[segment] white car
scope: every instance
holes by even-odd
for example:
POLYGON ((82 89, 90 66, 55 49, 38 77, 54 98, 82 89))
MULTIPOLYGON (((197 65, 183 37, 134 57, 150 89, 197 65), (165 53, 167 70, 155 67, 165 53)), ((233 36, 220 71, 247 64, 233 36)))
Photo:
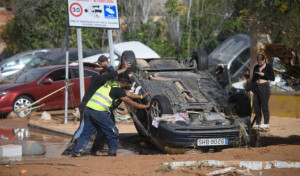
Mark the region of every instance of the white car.
MULTIPOLYGON (((149 47, 142 43, 138 41, 131 41, 127 42, 124 42, 116 44, 113 45, 114 51, 114 66, 118 66, 119 62, 123 52, 127 50, 130 50, 134 52, 136 59, 153 58, 160 58, 160 56, 154 51, 149 47)), ((109 52, 105 53, 103 53, 88 57, 83 59, 84 64, 85 63, 88 63, 97 64, 97 62, 98 58, 102 55, 104 55, 109 58, 109 52)), ((79 63, 76 63, 78 62, 70 64, 71 65, 76 65, 79 63)), ((110 58, 109 61, 110 63, 110 58)))
POLYGON ((125 42, 119 43, 114 45, 114 52, 116 56, 117 54, 118 58, 120 58, 123 52, 127 50, 130 50, 134 52, 136 59, 151 58, 160 58, 160 56, 154 51, 149 47, 142 43, 138 41, 128 41, 130 42, 125 42))

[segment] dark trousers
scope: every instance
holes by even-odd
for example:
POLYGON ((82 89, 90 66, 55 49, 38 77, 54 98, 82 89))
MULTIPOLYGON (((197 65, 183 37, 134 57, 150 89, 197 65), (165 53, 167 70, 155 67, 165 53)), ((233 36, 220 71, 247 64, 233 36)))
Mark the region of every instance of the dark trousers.
POLYGON ((75 157, 79 152, 80 154, 90 140, 90 139, 95 132, 98 131, 99 138, 103 132, 104 136, 105 135, 108 141, 108 145, 109 149, 108 153, 111 154, 115 154, 117 150, 118 146, 118 142, 119 134, 118 130, 109 115, 106 111, 99 111, 93 110, 86 108, 84 111, 84 120, 83 118, 84 123, 83 130, 81 134, 76 143, 73 154, 75 157))
POLYGON ((263 112, 264 120, 264 124, 269 124, 269 117, 270 119, 268 104, 270 96, 270 87, 268 82, 260 84, 259 83, 255 83, 253 87, 253 92, 254 96, 253 100, 253 104, 255 111, 255 115, 256 123, 257 125, 261 124, 261 120, 262 116, 261 111, 263 112))

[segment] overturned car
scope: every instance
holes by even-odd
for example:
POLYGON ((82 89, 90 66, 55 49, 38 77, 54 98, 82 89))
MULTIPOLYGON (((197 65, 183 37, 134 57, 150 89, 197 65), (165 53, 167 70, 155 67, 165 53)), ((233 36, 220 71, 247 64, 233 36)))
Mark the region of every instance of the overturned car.
POLYGON ((122 59, 132 62, 132 70, 134 70, 132 77, 133 84, 131 91, 142 94, 148 92, 151 94, 146 99, 136 100, 144 103, 151 102, 150 109, 136 109, 130 106, 126 105, 129 112, 140 135, 144 137, 158 148, 167 153, 183 153, 191 149, 197 149, 204 151, 211 149, 217 150, 230 147, 241 146, 248 145, 250 140, 251 126, 250 119, 251 111, 250 102, 245 94, 239 93, 229 96, 226 92, 210 74, 207 70, 207 55, 204 50, 198 49, 190 59, 164 58, 156 58, 140 59, 135 57, 133 51, 124 51, 122 59))

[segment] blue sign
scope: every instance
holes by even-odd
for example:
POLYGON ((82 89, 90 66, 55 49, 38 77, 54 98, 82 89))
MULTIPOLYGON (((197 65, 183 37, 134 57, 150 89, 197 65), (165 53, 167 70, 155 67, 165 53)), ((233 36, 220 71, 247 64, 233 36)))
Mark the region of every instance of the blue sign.
POLYGON ((112 5, 104 5, 104 17, 108 19, 116 19, 117 17, 117 15, 116 6, 112 5))

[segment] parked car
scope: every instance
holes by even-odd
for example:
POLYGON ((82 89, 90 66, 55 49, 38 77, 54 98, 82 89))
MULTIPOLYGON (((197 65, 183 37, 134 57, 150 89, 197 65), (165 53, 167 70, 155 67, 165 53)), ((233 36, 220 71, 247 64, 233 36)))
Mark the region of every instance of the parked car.
MULTIPOLYGON (((114 66, 118 66, 120 59, 121 56, 124 51, 129 50, 133 51, 137 59, 148 58, 160 58, 160 56, 154 51, 149 47, 142 43, 138 41, 131 41, 127 42, 123 42, 119 43, 113 45, 114 51, 114 66)), ((88 65, 89 63, 96 64, 98 59, 101 55, 104 55, 109 58, 110 57, 108 51, 107 53, 103 53, 88 57, 83 59, 84 64, 88 65)), ((75 62, 70 65, 77 65, 78 63, 76 62, 75 64, 75 62)), ((109 61, 110 63, 110 58, 109 61)))
MULTIPOLYGON (((61 48, 56 48, 47 54, 39 56, 33 57, 21 70, 14 74, 7 77, 5 78, 11 82, 24 73, 30 70, 40 67, 48 66, 53 65, 61 65, 65 64, 66 51, 59 49, 61 48)), ((78 60, 78 50, 75 48, 70 48, 69 51, 69 61, 72 62, 73 62, 78 60)), ((83 58, 95 55, 99 53, 102 53, 102 51, 98 50, 87 49, 83 50, 83 58)))
MULTIPOLYGON (((65 66, 61 65, 57 66, 51 66, 34 69, 27 72, 18 77, 13 83, 0 85, 0 114, 7 114, 11 112, 19 109, 30 104, 39 99, 64 86, 65 86, 65 66)), ((78 67, 74 66, 70 66, 69 71, 69 77, 70 83, 74 83, 70 87, 69 94, 70 92, 69 101, 69 107, 78 106, 80 102, 79 77, 79 71, 78 67)), ((61 91, 53 95, 40 102, 39 105, 44 104, 39 110, 60 109, 64 107, 64 91, 61 91)), ((91 68, 85 67, 84 69, 85 85, 89 85, 92 74, 97 74, 97 70, 91 68)), ((25 111, 25 115, 30 114, 31 110, 25 111)))
POLYGON ((230 37, 224 41, 208 55, 208 69, 211 74, 220 82, 223 87, 227 86, 229 82, 238 82, 242 77, 243 79, 244 74, 250 71, 250 37, 245 34, 237 34, 230 37), (231 78, 228 81, 228 75, 231 78))
POLYGON ((117 57, 120 58, 124 51, 129 50, 133 51, 134 54, 137 59, 150 58, 160 58, 160 56, 154 51, 149 47, 142 43, 138 41, 130 41, 128 42, 124 42, 115 44, 114 47, 114 52, 117 57))
POLYGON ((247 95, 240 93, 230 97, 220 85, 216 81, 209 72, 197 64, 204 63, 202 60, 202 50, 197 50, 191 59, 161 58, 135 59, 133 51, 125 51, 123 58, 132 63, 133 67, 136 66, 136 70, 131 78, 135 85, 132 91, 142 94, 149 92, 150 96, 142 100, 134 100, 144 103, 150 102, 150 109, 139 109, 126 105, 129 112, 140 135, 144 137, 151 142, 161 150, 168 153, 182 153, 190 149, 198 149, 202 150, 213 149, 219 149, 249 144, 250 137, 250 120, 251 110, 247 95))
POLYGON ((1 77, 4 78, 17 72, 20 70, 29 62, 36 56, 40 56, 48 53, 52 51, 52 49, 37 49, 39 50, 28 51, 17 54, 9 58, 4 60, 0 63, 1 77))

